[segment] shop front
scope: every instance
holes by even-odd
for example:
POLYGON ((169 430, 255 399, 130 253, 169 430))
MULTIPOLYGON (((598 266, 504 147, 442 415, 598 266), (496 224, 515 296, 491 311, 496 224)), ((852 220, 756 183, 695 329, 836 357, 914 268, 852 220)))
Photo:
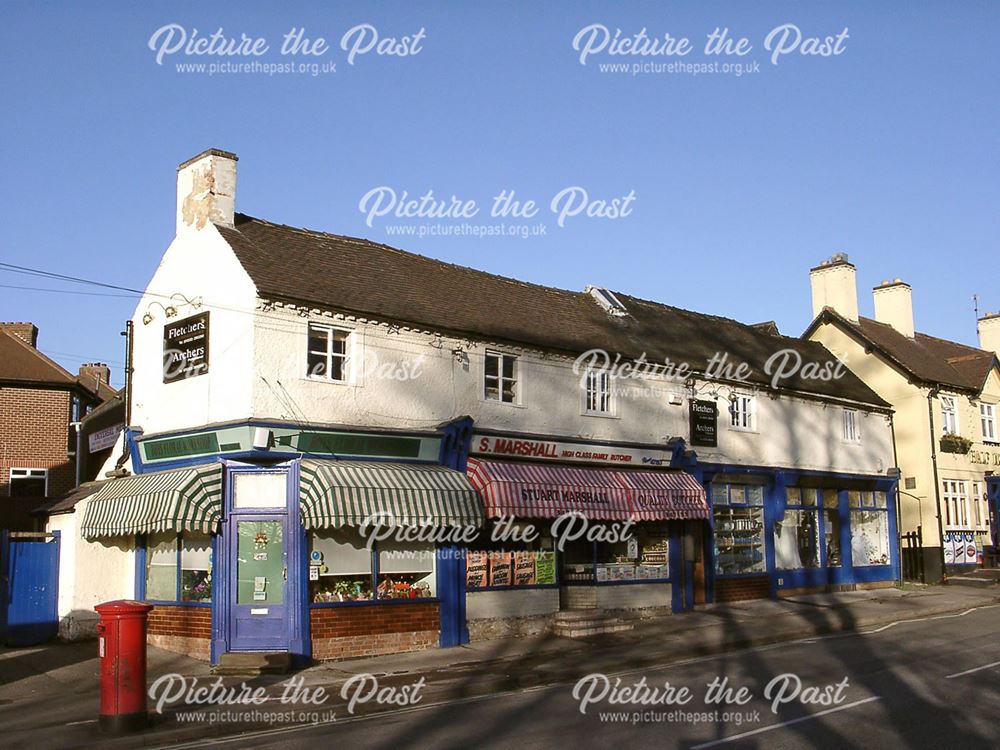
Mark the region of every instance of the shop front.
POLYGON ((389 653, 456 644, 465 638, 462 539, 483 524, 482 504, 463 473, 445 465, 458 443, 447 427, 435 434, 388 434, 317 430, 310 433, 278 425, 224 426, 190 434, 138 438, 132 448, 136 475, 107 482, 88 505, 82 529, 87 540, 127 537, 136 539, 135 597, 155 605, 149 625, 150 643, 215 661, 227 652, 289 652, 297 661, 389 653), (227 445, 226 455, 199 453, 227 445))
POLYGON ((700 467, 711 500, 713 541, 710 552, 710 599, 717 603, 829 589, 835 587, 863 587, 889 585, 898 578, 899 565, 896 538, 895 498, 896 482, 895 478, 794 472, 732 467, 700 467))
POLYGON ((468 477, 483 499, 487 521, 482 534, 469 547, 466 575, 466 610, 472 639, 539 632, 547 628, 558 611, 585 609, 637 611, 650 614, 682 610, 694 605, 700 572, 696 569, 702 557, 682 543, 692 527, 701 536, 709 513, 702 487, 689 474, 669 468, 673 455, 671 448, 616 445, 602 445, 543 438, 481 434, 473 437, 468 477), (519 456, 532 456, 535 460, 512 460, 519 456))

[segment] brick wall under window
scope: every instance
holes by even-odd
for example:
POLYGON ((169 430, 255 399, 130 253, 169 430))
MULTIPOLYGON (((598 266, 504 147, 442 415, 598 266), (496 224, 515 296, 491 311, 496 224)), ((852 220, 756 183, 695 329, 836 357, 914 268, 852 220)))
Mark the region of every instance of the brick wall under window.
POLYGON ((210 657, 211 631, 211 609, 207 607, 157 605, 149 614, 147 629, 147 641, 150 645, 208 661, 210 657))
POLYGON ((328 660, 397 653, 435 648, 439 643, 439 605, 435 602, 316 608, 310 610, 313 659, 328 660))
POLYGON ((725 579, 716 577, 715 584, 715 602, 720 603, 741 601, 768 598, 769 594, 769 580, 767 576, 736 578, 725 579))

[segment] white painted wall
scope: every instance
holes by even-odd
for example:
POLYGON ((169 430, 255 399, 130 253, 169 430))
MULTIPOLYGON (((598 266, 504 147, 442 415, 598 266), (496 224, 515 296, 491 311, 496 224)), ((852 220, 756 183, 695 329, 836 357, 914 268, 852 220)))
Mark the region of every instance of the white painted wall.
MULTIPOLYGON (((488 345, 411 331, 391 332, 387 326, 350 320, 314 311, 305 318, 294 311, 278 308, 258 317, 253 339, 256 368, 269 382, 257 378, 253 383, 252 414, 255 418, 280 418, 371 426, 427 428, 462 415, 471 415, 479 428, 584 438, 661 444, 673 436, 689 436, 687 400, 691 393, 684 385, 662 381, 626 381, 624 396, 617 398, 614 418, 584 415, 579 377, 573 374, 571 359, 527 351, 509 350, 520 355, 520 404, 512 405, 485 401, 482 397, 484 355, 488 345), (341 326, 352 331, 350 343, 351 373, 346 385, 306 378, 307 321, 341 326), (683 405, 669 405, 672 393, 683 397, 683 405), (407 380, 390 378, 403 373, 418 376, 407 380), (461 347, 464 356, 452 354, 461 347)), ((891 432, 887 416, 875 413, 860 415, 861 443, 844 443, 841 407, 801 398, 770 398, 764 390, 757 393, 757 431, 743 432, 728 427, 728 386, 720 387, 720 446, 697 449, 700 461, 864 473, 883 473, 892 466, 891 432)), ((700 393, 719 384, 699 384, 700 393)))
POLYGON ((256 292, 253 283, 215 227, 210 224, 202 230, 185 232, 170 244, 133 315, 134 339, 133 361, 134 365, 132 423, 149 432, 161 432, 235 419, 246 419, 250 410, 254 368, 253 355, 253 326, 256 292), (170 384, 163 384, 163 332, 165 323, 178 321, 203 310, 210 310, 209 339, 209 368, 207 374, 170 384), (176 317, 168 320, 158 303, 168 306, 172 294, 182 294, 191 300, 200 296, 205 304, 199 309, 183 305, 176 317), (146 326, 142 319, 147 309, 155 318, 146 326))
POLYGON ((51 516, 47 525, 47 531, 61 531, 58 613, 60 621, 59 636, 67 641, 95 637, 98 618, 94 605, 109 601, 135 598, 135 558, 134 539, 122 539, 88 542, 79 535, 79 525, 85 513, 88 499, 77 505, 75 512, 51 516))

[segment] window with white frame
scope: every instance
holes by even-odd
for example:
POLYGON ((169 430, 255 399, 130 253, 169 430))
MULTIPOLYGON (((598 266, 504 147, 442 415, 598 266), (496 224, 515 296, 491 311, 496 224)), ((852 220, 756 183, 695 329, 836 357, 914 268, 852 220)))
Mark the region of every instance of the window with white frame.
MULTIPOLYGON (((973 508, 973 514, 975 522, 975 526, 979 528, 984 526, 984 514, 983 512, 985 504, 984 499, 981 494, 981 483, 975 480, 971 485, 972 489, 971 500, 973 508)), ((986 517, 989 517, 987 512, 986 517)))
POLYGON ((9 478, 9 495, 13 497, 43 497, 47 495, 47 488, 48 470, 33 468, 11 468, 9 478))
POLYGON ((734 394, 731 399, 730 403, 731 425, 733 428, 752 431, 756 428, 755 411, 755 399, 753 395, 739 394, 734 394))
POLYGON ((858 411, 850 409, 844 409, 843 414, 843 441, 853 443, 860 442, 860 428, 858 420, 858 411))
POLYGON ((946 479, 943 483, 943 493, 942 498, 945 508, 945 520, 947 526, 957 528, 968 528, 967 490, 966 482, 946 479))
POLYGON ((941 395, 940 401, 942 416, 942 429, 945 434, 959 435, 958 404, 956 397, 941 395))
POLYGON ((308 330, 307 376, 337 382, 347 382, 349 369, 349 341, 350 331, 320 324, 309 323, 308 330))
POLYGON ((997 441, 996 406, 993 404, 981 403, 979 404, 981 420, 982 436, 983 441, 997 441))
POLYGON ((612 411, 611 376, 606 370, 587 370, 586 377, 585 410, 589 414, 610 415, 612 411))
POLYGON ((489 401, 494 401, 506 403, 517 403, 518 368, 518 357, 514 355, 492 351, 487 351, 485 355, 484 368, 484 398, 489 401))

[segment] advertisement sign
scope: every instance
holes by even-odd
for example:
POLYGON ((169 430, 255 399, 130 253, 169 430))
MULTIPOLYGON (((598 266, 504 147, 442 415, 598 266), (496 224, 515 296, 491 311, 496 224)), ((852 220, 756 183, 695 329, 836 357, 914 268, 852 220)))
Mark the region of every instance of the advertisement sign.
POLYGON ((689 401, 690 409, 690 442, 691 446, 718 447, 718 407, 714 401, 693 399, 689 401))
POLYGON ((467 588, 480 588, 488 585, 488 560, 486 552, 473 552, 469 551, 466 556, 467 568, 467 588))
POLYGON ((520 586, 525 585, 533 585, 535 582, 535 552, 518 552, 514 554, 514 585, 520 586))
POLYGON ((507 586, 511 585, 512 560, 512 553, 506 552, 494 552, 490 554, 490 586, 507 586))
POLYGON ((113 447, 124 427, 122 423, 96 431, 88 436, 89 448, 89 452, 92 453, 113 447))
POLYGON ((209 312, 206 311, 176 322, 167 322, 164 327, 163 342, 163 383, 171 383, 207 373, 209 364, 209 312))

